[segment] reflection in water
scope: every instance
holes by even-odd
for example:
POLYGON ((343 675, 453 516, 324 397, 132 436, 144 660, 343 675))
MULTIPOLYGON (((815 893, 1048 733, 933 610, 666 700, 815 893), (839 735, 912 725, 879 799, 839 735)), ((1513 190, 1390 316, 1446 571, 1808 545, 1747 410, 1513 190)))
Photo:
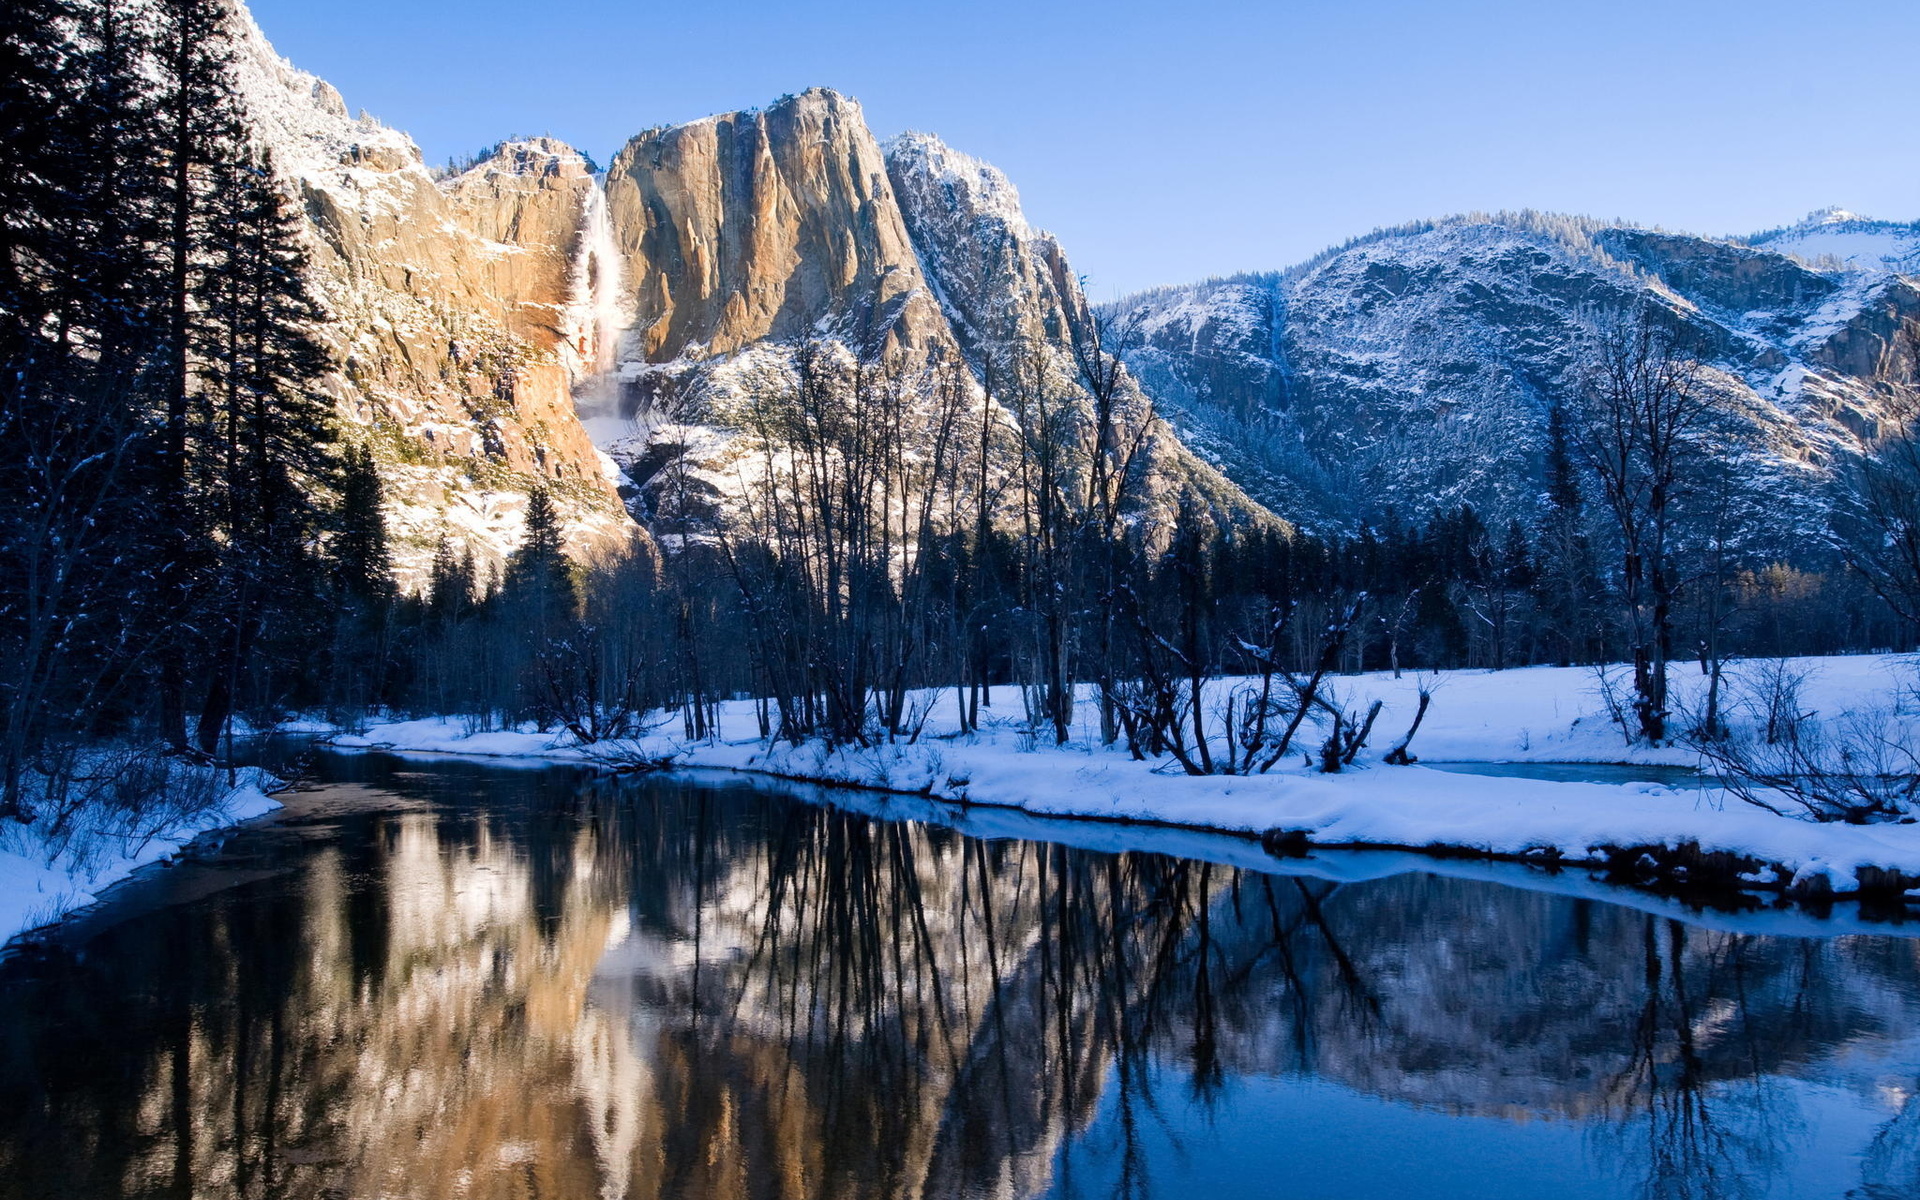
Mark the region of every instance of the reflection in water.
MULTIPOLYGON (((1913 942, 1890 937, 1791 939, 1705 929, 1602 903, 1414 874, 1349 886, 1144 853, 1100 854, 1040 842, 975 840, 947 829, 802 804, 768 790, 439 765, 424 769, 340 758, 327 769, 366 777, 384 808, 328 807, 344 790, 296 798, 290 819, 247 835, 108 921, 20 955, 0 975, 0 1193, 6 1196, 835 1197, 1142 1195, 1201 1177, 1250 1193, 1286 1186, 1256 1161, 1276 1138, 1304 1181, 1312 1149, 1260 1124, 1271 1089, 1328 1089, 1371 1113, 1335 1195, 1424 1195, 1420 1179, 1369 1177, 1366 1154, 1441 1121, 1458 1142, 1572 1128, 1572 1140, 1524 1142, 1571 1196, 1920 1195, 1920 1109, 1913 1109, 1920 1003, 1913 942)), ((1483 1175, 1471 1195, 1513 1194, 1483 1175)))

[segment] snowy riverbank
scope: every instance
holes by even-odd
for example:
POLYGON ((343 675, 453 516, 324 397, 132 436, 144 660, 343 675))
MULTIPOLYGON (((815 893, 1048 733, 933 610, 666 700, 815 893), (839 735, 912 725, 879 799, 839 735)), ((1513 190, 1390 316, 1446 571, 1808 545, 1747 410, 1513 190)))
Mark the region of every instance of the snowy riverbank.
MULTIPOLYGON (((1058 748, 1027 734, 1017 691, 1002 687, 981 733, 958 736, 953 693, 938 696, 920 741, 830 752, 820 745, 770 745, 759 737, 751 702, 723 704, 719 739, 688 743, 669 724, 642 738, 582 747, 571 736, 527 729, 470 733, 458 719, 429 719, 387 724, 332 739, 335 746, 611 764, 652 761, 915 794, 949 801, 1010 807, 1038 815, 1166 824, 1258 836, 1284 830, 1317 846, 1391 846, 1574 863, 1642 863, 1671 880, 1699 857, 1664 853, 1680 846, 1741 858, 1740 882, 1809 894, 1846 893, 1888 877, 1865 869, 1920 877, 1920 824, 1826 825, 1774 815, 1705 784, 1563 782, 1382 765, 1378 756, 1404 731, 1416 705, 1417 680, 1379 674, 1339 679, 1336 690, 1351 708, 1383 703, 1373 744, 1353 770, 1329 777, 1297 764, 1265 775, 1190 777, 1165 763, 1136 763, 1121 749, 1097 747, 1091 699, 1080 704, 1073 741, 1058 748)), ((1438 678, 1432 709, 1411 748, 1430 763, 1620 763, 1669 767, 1693 765, 1689 750, 1631 748, 1611 721, 1595 673, 1589 670, 1540 668, 1495 672, 1452 672, 1438 678)), ((1797 699, 1813 719, 1837 721, 1869 710, 1896 723, 1912 723, 1911 664, 1893 656, 1794 660, 1806 676, 1797 699)), ((1729 671, 1729 719, 1737 726, 1760 720, 1755 695, 1762 663, 1729 671)), ((1684 704, 1700 680, 1684 672, 1675 679, 1684 704)))
POLYGON ((96 809, 80 813, 55 836, 50 819, 27 825, 0 821, 0 944, 95 902, 107 888, 145 866, 171 858, 202 834, 258 817, 281 806, 267 794, 280 784, 259 768, 242 768, 226 783, 226 772, 203 766, 212 800, 189 808, 134 813, 96 809))

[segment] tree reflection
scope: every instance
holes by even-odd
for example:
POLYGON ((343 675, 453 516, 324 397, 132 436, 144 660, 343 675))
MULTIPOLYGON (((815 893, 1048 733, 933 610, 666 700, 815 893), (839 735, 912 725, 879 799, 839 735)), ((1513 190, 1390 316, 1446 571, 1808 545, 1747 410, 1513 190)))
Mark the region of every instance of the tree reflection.
MULTIPOLYGON (((13 966, 0 1019, 0 1195, 44 1195, 878 1198, 1152 1192, 1157 1158, 1196 1128, 1167 1110, 1209 1111, 1241 1076, 1309 1075, 1432 1110, 1497 1117, 1559 1115, 1594 1125, 1593 1151, 1651 1197, 1736 1197, 1760 1191, 1779 1169, 1793 1114, 1766 1081, 1867 1032, 1913 1019, 1912 966, 1859 943, 1801 943, 1692 929, 1631 912, 1483 885, 1408 876, 1351 887, 1145 853, 1098 854, 1036 842, 976 840, 942 827, 793 802, 756 789, 545 776, 480 812, 454 803, 342 821, 328 836, 273 845, 297 869, 159 912, 13 966)), ((1883 1130, 1885 1177, 1905 1169, 1906 1123, 1883 1130)))
POLYGON ((1804 1020, 1805 986, 1794 986, 1782 1021, 1756 1020, 1749 994, 1754 939, 1737 935, 1701 935, 1676 921, 1644 917, 1641 942, 1642 996, 1625 1059, 1608 1084, 1605 1134, 1615 1143, 1618 1170, 1641 1172, 1638 1193, 1653 1200, 1731 1200, 1767 1192, 1781 1155, 1781 1124, 1789 1120, 1767 1077, 1767 1064, 1779 1061, 1778 1033, 1787 1033, 1804 1020))

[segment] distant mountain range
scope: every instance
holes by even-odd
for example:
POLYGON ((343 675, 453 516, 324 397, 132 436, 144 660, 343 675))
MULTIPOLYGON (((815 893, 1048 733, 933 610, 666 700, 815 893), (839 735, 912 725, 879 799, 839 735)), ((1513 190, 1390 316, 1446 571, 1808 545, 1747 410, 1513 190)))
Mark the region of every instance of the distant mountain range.
POLYGON ((1900 321, 1920 317, 1920 225, 1870 221, 1831 209, 1798 224, 1742 239, 1713 239, 1528 212, 1462 216, 1378 231, 1288 270, 1161 289, 1118 301, 1109 309, 1139 321, 1143 340, 1128 361, 1184 437, 1259 500, 1311 526, 1347 527, 1393 508, 1408 514, 1467 501, 1500 516, 1526 516, 1536 502, 1548 408, 1575 385, 1570 375, 1582 337, 1594 324, 1648 303, 1671 316, 1735 407, 1758 428, 1782 492, 1814 503, 1828 464, 1853 450, 1882 411, 1900 321))
MULTIPOLYGON (((342 416, 367 431, 387 474, 401 573, 416 582, 441 537, 497 561, 518 541, 525 493, 539 479, 557 490, 577 550, 629 536, 666 443, 710 473, 729 437, 679 400, 716 387, 770 343, 833 335, 919 361, 958 357, 982 384, 1016 354, 1040 363, 1064 396, 1077 396, 1070 346, 1096 319, 1059 242, 1025 222, 1016 191, 1003 174, 923 133, 878 143, 853 100, 819 88, 752 110, 639 133, 601 174, 573 148, 547 138, 507 142, 460 171, 431 171, 407 136, 349 111, 335 89, 279 59, 243 12, 242 96, 256 135, 303 198, 315 249, 316 287, 336 317, 334 389, 342 416)), ((1532 213, 1462 216, 1378 231, 1288 270, 1153 290, 1106 307, 1142 336, 1125 361, 1164 421, 1152 443, 1152 505, 1192 492, 1228 519, 1343 530, 1380 515, 1470 502, 1496 516, 1525 516, 1537 502, 1546 411, 1565 392, 1584 329, 1649 298, 1684 325, 1762 434, 1780 493, 1814 512, 1826 471, 1880 415, 1893 331, 1920 310, 1920 228, 1831 211, 1753 237, 1711 239, 1532 213)))

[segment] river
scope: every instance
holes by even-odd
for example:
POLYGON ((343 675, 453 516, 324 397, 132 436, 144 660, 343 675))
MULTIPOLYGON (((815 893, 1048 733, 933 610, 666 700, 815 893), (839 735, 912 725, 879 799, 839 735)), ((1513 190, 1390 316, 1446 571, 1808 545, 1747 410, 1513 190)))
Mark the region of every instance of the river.
POLYGON ((1920 1197, 1920 948, 1915 929, 1776 912, 1712 913, 1510 867, 1451 870, 1402 856, 1273 860, 1235 839, 1071 825, 706 776, 609 777, 573 769, 323 753, 285 810, 116 889, 108 901, 0 960, 0 1197, 1208 1197, 1868 1197, 1920 1197))

